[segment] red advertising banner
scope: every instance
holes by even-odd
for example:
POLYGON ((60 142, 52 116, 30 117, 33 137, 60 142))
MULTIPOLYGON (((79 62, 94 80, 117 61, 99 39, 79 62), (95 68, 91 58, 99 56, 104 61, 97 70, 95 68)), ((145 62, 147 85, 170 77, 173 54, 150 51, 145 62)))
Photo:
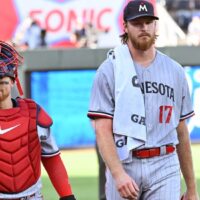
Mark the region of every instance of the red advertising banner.
MULTIPOLYGON (((100 0, 96 1, 92 0, 29 0, 27 4, 26 0, 0 0, 0 21, 1 25, 0 40, 14 40, 15 43, 20 43, 23 38, 27 28, 30 24, 30 20, 36 20, 40 27, 47 31, 47 42, 49 46, 55 46, 61 44, 67 44, 71 37, 71 35, 78 25, 80 23, 90 23, 98 30, 99 34, 99 47, 108 47, 113 46, 120 43, 119 35, 123 32, 122 20, 123 12, 124 7, 129 0, 115 0, 115 2, 107 0, 100 0)), ((155 4, 155 0, 150 0, 155 4)))

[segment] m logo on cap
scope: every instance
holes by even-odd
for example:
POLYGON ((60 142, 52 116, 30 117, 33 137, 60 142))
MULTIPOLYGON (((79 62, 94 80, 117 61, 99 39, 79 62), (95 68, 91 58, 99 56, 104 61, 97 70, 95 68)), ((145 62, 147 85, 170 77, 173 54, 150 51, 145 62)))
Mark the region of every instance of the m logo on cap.
POLYGON ((124 21, 128 21, 136 19, 142 17, 150 17, 155 20, 156 20, 160 19, 154 14, 154 7, 152 3, 150 1, 146 0, 131 0, 124 9, 124 15, 123 17, 124 21))
POLYGON ((140 4, 139 7, 139 12, 144 11, 148 12, 147 8, 145 4, 140 4))

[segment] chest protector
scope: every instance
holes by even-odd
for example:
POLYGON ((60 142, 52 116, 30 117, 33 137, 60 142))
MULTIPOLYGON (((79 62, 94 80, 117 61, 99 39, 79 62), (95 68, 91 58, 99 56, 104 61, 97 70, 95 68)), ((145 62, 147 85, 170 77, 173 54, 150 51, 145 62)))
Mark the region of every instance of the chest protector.
POLYGON ((37 105, 34 101, 27 99, 20 99, 20 97, 17 101, 20 107, 11 108, 13 109, 0 110, 0 193, 18 193, 25 190, 36 183, 41 173, 40 165, 41 157, 41 150, 39 138, 37 132, 37 118, 38 112, 37 105))

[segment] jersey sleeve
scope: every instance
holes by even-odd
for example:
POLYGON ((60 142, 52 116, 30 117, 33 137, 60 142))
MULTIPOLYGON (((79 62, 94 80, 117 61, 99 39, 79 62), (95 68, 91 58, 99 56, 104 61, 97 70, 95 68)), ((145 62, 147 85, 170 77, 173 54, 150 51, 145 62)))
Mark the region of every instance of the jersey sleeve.
POLYGON ((57 145, 51 132, 51 128, 46 128, 39 126, 37 126, 38 134, 40 139, 41 147, 41 151, 42 157, 51 157, 56 155, 60 153, 59 150, 58 146, 57 145))
POLYGON ((89 109, 87 115, 90 119, 101 118, 113 118, 114 108, 114 77, 113 70, 111 62, 110 63, 108 59, 102 63, 102 64, 97 71, 93 84, 91 92, 91 96, 90 100, 89 109))
POLYGON ((184 72, 184 74, 182 88, 182 102, 181 113, 180 120, 184 120, 193 116, 194 114, 194 113, 191 97, 188 84, 185 74, 184 72))
POLYGON ((37 130, 41 145, 41 156, 44 157, 51 157, 56 155, 60 153, 56 143, 52 134, 51 125, 52 127, 53 122, 52 118, 49 115, 41 106, 37 104, 37 130))

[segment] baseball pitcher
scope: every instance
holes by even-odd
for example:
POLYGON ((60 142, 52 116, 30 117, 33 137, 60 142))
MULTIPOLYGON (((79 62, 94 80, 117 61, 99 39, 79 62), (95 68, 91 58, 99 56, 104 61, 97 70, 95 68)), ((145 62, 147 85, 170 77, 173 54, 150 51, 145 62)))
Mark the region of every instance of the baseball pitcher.
POLYGON ((181 169, 187 186, 187 190, 184 196, 184 200, 198 200, 192 161, 190 143, 188 130, 185 121, 194 115, 187 82, 183 68, 175 61, 166 55, 157 50, 154 45, 157 37, 157 21, 159 18, 155 15, 154 8, 150 1, 140 0, 129 1, 124 10, 124 32, 121 36, 122 44, 109 51, 107 58, 98 69, 95 78, 92 89, 88 117, 94 121, 98 147, 107 167, 106 174, 106 200, 121 200, 125 199, 134 200, 180 200, 181 195, 180 174, 181 169))

